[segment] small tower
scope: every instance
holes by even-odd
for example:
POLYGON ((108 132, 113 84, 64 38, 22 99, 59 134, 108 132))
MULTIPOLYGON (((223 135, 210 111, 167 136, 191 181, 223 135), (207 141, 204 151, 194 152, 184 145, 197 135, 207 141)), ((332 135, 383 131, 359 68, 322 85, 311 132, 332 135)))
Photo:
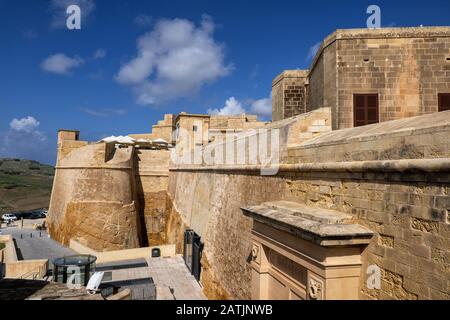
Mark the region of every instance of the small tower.
POLYGON ((306 106, 307 96, 308 74, 308 70, 285 70, 272 81, 272 121, 277 121, 300 114, 305 113, 307 110, 306 106))

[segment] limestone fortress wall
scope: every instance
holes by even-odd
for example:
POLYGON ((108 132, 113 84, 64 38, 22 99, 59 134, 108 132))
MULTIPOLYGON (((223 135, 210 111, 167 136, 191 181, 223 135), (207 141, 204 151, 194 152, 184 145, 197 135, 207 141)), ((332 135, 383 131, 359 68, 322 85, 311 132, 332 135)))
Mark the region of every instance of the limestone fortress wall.
MULTIPOLYGON (((252 297, 252 270, 249 263, 252 247, 251 233, 253 222, 242 214, 241 208, 269 201, 288 200, 315 208, 330 209, 352 215, 357 222, 376 233, 368 245, 361 252, 362 271, 373 263, 381 268, 382 274, 381 290, 369 290, 364 285, 366 273, 359 274, 360 298, 389 299, 448 299, 449 247, 450 243, 448 211, 450 207, 450 146, 447 140, 450 132, 450 111, 380 123, 362 127, 330 131, 329 110, 323 109, 281 121, 270 127, 280 129, 283 149, 279 170, 275 175, 263 176, 260 171, 262 165, 246 163, 231 165, 218 163, 191 165, 169 163, 169 150, 141 150, 135 147, 117 148, 108 143, 91 144, 66 138, 60 142, 57 170, 50 208, 49 223, 51 236, 66 244, 73 238, 96 250, 103 251, 167 243, 176 244, 178 253, 183 253, 183 234, 188 227, 201 236, 204 244, 201 279, 205 293, 210 298, 248 299, 252 297)), ((250 153, 252 135, 244 132, 227 142, 215 142, 216 148, 238 143, 243 136, 246 143, 245 154, 250 153)))
MULTIPOLYGON (((381 290, 370 290, 365 287, 366 274, 360 274, 360 298, 387 299, 448 299, 450 234, 448 210, 450 205, 450 145, 447 140, 450 133, 450 111, 355 128, 333 131, 294 146, 289 147, 287 161, 281 165, 279 173, 273 176, 261 176, 257 167, 244 165, 240 167, 215 166, 181 167, 170 169, 169 186, 169 195, 173 202, 170 215, 182 220, 175 225, 192 228, 202 237, 205 245, 202 261, 202 281, 205 292, 210 298, 250 299, 252 287, 251 267, 248 261, 252 248, 251 233, 252 221, 241 213, 240 207, 255 205, 268 201, 289 200, 316 208, 331 209, 350 214, 362 225, 376 233, 369 245, 362 251, 362 271, 372 264, 378 265, 382 272, 381 290)), ((183 241, 178 230, 169 230, 172 234, 171 241, 183 241)))
POLYGON ((115 143, 90 143, 77 140, 78 133, 63 130, 59 132, 58 147, 58 156, 50 206, 48 223, 50 233, 54 239, 68 245, 71 239, 77 239, 83 244, 98 251, 134 248, 151 244, 158 244, 162 241, 159 237, 159 223, 164 210, 168 176, 169 150, 135 150, 134 146, 115 147, 115 143))

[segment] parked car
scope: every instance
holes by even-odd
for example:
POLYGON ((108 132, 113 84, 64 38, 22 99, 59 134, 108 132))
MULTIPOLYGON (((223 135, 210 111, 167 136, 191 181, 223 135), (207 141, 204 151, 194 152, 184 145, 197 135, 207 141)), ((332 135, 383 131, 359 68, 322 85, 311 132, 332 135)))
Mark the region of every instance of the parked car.
POLYGON ((45 214, 44 214, 40 212, 32 212, 29 218, 30 219, 37 219, 46 218, 45 214))
POLYGON ((5 214, 2 216, 2 220, 7 223, 10 222, 12 222, 17 221, 17 217, 15 215, 11 214, 5 214))
POLYGON ((14 216, 19 220, 23 218, 24 219, 28 219, 32 214, 32 212, 20 212, 18 213, 13 213, 14 216))
POLYGON ((20 212, 16 213, 12 213, 12 215, 14 215, 17 219, 18 220, 22 219, 20 218, 25 218, 26 213, 20 212))

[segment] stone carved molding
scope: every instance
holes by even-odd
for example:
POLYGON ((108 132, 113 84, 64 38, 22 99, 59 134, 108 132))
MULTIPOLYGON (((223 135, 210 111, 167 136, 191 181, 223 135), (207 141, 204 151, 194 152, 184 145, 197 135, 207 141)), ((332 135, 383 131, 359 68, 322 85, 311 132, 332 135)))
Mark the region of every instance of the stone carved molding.
POLYGON ((323 282, 317 279, 311 277, 309 278, 308 289, 310 299, 315 300, 322 300, 323 298, 323 282))
POLYGON ((251 255, 253 260, 256 260, 258 258, 259 252, 259 246, 255 244, 253 244, 251 255))

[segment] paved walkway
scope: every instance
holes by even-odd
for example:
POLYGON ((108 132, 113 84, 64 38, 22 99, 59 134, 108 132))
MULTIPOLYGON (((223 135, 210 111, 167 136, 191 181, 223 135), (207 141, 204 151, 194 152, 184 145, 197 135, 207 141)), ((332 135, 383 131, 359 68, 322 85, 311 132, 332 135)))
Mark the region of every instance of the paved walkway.
POLYGON ((155 286, 149 274, 149 269, 145 259, 137 259, 133 260, 126 260, 109 263, 97 264, 96 271, 101 271, 105 272, 102 283, 104 286, 112 285, 130 289, 133 300, 155 300, 156 294, 155 286))
POLYGON ((199 284, 191 274, 187 268, 181 255, 169 258, 148 258, 147 261, 150 271, 149 273, 158 289, 157 299, 160 300, 174 299, 179 300, 206 300, 206 297, 203 295, 202 290, 199 284))
MULTIPOLYGON (((188 270, 181 255, 168 258, 146 258, 148 266, 128 267, 126 261, 120 262, 125 265, 119 268, 112 267, 105 270, 111 270, 109 282, 124 282, 124 286, 134 289, 139 293, 142 291, 142 297, 138 297, 137 293, 135 298, 145 298, 155 294, 147 290, 151 285, 151 278, 157 289, 157 300, 207 300, 202 292, 202 288, 188 270)), ((3 234, 11 234, 14 238, 16 243, 18 256, 19 260, 44 259, 49 259, 50 262, 56 258, 77 254, 76 252, 64 246, 50 238, 46 232, 35 231, 30 229, 22 229, 15 227, 2 229, 3 234)), ((49 268, 53 267, 50 263, 49 268)))
POLYGON ((14 228, 3 228, 1 233, 5 235, 9 234, 12 235, 16 242, 18 259, 21 260, 44 259, 49 259, 49 268, 52 268, 51 261, 56 258, 77 254, 76 252, 62 245, 58 242, 48 237, 48 233, 44 231, 36 231, 29 229, 23 229, 12 227, 14 228))

